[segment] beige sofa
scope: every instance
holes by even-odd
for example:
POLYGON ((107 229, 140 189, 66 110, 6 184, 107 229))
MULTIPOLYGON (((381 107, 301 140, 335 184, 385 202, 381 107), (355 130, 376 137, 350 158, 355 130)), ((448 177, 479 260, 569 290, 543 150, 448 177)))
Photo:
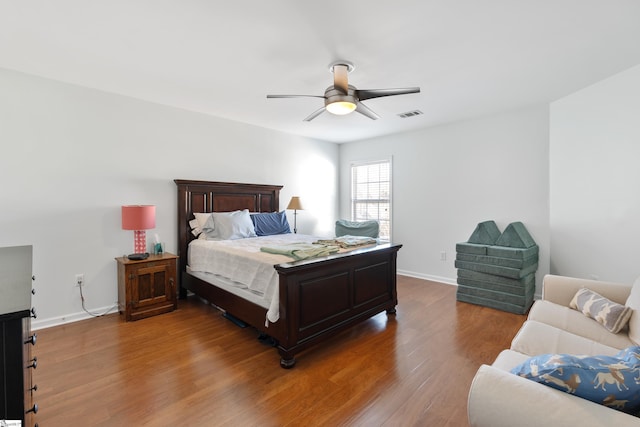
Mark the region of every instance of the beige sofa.
POLYGON ((552 353, 559 353, 614 356, 621 349, 640 344, 640 279, 633 285, 602 282, 558 276, 546 275, 543 281, 542 299, 534 303, 524 324, 513 340, 510 349, 502 351, 491 366, 482 364, 473 380, 468 397, 468 418, 471 426, 501 427, 552 426, 640 426, 640 419, 624 413, 513 374, 508 372, 531 356, 552 353), (600 324, 576 310, 569 308, 569 303, 580 288, 587 288, 615 302, 631 307, 633 311, 627 328, 616 334, 609 332, 600 324))

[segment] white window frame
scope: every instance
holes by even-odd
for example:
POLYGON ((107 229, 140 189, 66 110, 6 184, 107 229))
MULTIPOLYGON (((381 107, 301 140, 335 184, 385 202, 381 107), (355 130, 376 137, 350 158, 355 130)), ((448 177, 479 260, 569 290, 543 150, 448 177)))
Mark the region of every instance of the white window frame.
POLYGON ((386 201, 388 205, 388 236, 379 235, 382 241, 391 241, 392 237, 392 203, 393 199, 392 192, 392 183, 393 177, 392 158, 384 158, 384 159, 365 161, 355 161, 350 164, 350 178, 351 194, 350 201, 351 221, 358 221, 368 219, 375 219, 379 221, 381 232, 383 229, 383 223, 387 220, 381 220, 379 214, 377 218, 356 218, 356 205, 359 201, 366 200, 376 200, 380 203, 384 203, 386 201), (389 176, 388 180, 389 186, 388 199, 356 199, 356 184, 354 174, 356 168, 365 166, 376 165, 379 164, 388 164, 389 170, 389 176))

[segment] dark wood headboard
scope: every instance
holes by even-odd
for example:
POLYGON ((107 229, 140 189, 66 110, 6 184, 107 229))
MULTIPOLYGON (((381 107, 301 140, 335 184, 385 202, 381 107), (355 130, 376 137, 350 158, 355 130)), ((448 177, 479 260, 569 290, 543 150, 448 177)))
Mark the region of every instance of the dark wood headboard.
POLYGON ((222 212, 247 209, 251 212, 275 212, 279 210, 279 192, 283 186, 279 185, 269 185, 200 181, 176 179, 178 202, 178 250, 180 269, 181 273, 186 270, 188 244, 194 239, 188 222, 194 218, 193 213, 222 212))

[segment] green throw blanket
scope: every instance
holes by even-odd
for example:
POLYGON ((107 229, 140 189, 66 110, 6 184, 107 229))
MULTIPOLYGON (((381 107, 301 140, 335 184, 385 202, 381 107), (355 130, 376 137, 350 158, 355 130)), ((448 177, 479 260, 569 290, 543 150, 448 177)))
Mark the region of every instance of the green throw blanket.
POLYGON ((357 248, 355 247, 377 244, 377 240, 374 238, 363 236, 343 235, 345 236, 337 237, 334 239, 329 239, 319 240, 313 243, 315 244, 330 245, 328 246, 336 245, 342 248, 357 248))
POLYGON ((325 256, 338 252, 339 246, 313 244, 307 243, 290 243, 292 244, 263 247, 259 249, 263 252, 288 256, 297 260, 309 259, 310 258, 325 256))

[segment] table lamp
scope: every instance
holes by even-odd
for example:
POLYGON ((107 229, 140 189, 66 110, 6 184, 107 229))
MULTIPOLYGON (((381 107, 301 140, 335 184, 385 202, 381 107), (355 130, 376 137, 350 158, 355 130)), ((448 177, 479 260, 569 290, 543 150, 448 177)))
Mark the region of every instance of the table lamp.
POLYGON ((293 196, 290 201, 287 207, 287 209, 291 210, 292 208, 294 211, 294 233, 297 233, 297 210, 303 210, 302 203, 301 205, 300 198, 297 196, 293 196))
POLYGON ((129 259, 144 259, 148 257, 146 246, 146 234, 145 230, 155 228, 155 205, 128 205, 122 207, 122 230, 134 230, 134 253, 128 256, 129 259))

